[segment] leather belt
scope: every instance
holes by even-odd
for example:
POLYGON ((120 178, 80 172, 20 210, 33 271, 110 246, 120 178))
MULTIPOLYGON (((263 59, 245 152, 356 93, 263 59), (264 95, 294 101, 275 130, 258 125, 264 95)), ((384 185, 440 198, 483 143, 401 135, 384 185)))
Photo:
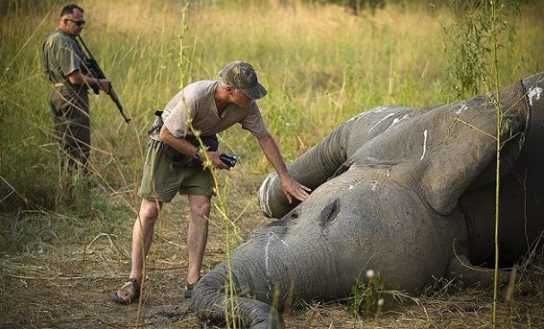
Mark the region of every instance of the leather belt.
POLYGON ((79 91, 84 90, 86 91, 88 89, 87 85, 80 86, 72 85, 68 84, 70 83, 64 83, 60 82, 58 83, 54 83, 53 86, 55 89, 64 88, 71 90, 79 91))

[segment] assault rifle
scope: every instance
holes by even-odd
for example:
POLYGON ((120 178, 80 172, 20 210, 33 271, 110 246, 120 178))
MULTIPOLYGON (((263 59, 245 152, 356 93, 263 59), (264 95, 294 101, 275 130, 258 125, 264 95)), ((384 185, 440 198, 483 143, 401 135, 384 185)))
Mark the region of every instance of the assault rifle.
MULTIPOLYGON (((91 76, 97 79, 106 79, 105 75, 90 51, 87 47, 82 38, 78 35, 77 39, 81 46, 85 56, 85 65, 88 72, 91 76)), ((116 105, 121 115, 127 124, 129 123, 130 119, 124 114, 123 107, 116 93, 110 83, 110 90, 109 95, 112 100, 116 105)), ((99 87, 93 84, 91 87, 95 94, 99 95, 99 87)))

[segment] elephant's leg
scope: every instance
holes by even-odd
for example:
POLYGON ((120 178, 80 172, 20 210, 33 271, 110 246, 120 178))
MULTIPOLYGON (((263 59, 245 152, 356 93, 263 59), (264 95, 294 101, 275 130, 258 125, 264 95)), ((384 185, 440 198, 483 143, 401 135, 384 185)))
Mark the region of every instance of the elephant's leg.
MULTIPOLYGON (((449 277, 458 281, 467 286, 472 286, 489 287, 493 285, 494 281, 494 270, 489 268, 472 265, 469 260, 465 255, 455 255, 451 260, 448 269, 448 273, 449 277)), ((499 284, 502 285, 507 283, 511 272, 510 270, 502 269, 499 272, 499 284)))
MULTIPOLYGON (((346 159, 345 149, 343 146, 350 131, 343 125, 334 130, 332 133, 319 144, 313 147, 293 163, 288 166, 289 174, 302 184, 313 190, 332 176, 337 169, 346 159)), ((285 196, 281 187, 281 183, 278 175, 274 173, 269 175, 262 184, 259 190, 259 198, 260 206, 266 216, 276 218, 281 218, 298 204, 298 202, 290 203, 285 196)))
MULTIPOLYGON (((361 113, 333 130, 323 141, 313 147, 288 166, 289 175, 304 185, 314 190, 329 179, 347 170, 349 166, 344 166, 347 159, 353 153, 363 144, 379 135, 384 131, 406 120, 417 113, 409 109, 398 106, 384 106, 371 111, 361 113)), ((264 181, 259 190, 259 199, 260 207, 267 216, 275 218, 281 218, 296 206, 297 202, 289 203, 282 190, 280 180, 276 173, 271 173, 264 181)))

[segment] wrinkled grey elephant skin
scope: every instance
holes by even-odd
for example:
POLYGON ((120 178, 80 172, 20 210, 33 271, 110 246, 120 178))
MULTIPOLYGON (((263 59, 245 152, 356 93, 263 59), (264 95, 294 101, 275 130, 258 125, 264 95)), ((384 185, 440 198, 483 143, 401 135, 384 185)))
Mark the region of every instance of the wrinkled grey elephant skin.
MULTIPOLYGON (((536 214, 543 213, 543 203, 537 195, 543 180, 534 169, 544 164, 537 151, 543 141, 544 72, 517 82, 495 95, 474 97, 454 104, 422 109, 386 106, 364 112, 342 124, 320 143, 309 150, 289 166, 290 175, 314 190, 306 201, 295 206, 288 203, 281 190, 278 176, 270 174, 259 189, 260 206, 268 216, 280 219, 255 231, 249 240, 236 249, 231 259, 232 279, 238 297, 233 300, 239 317, 250 328, 281 328, 281 318, 272 303, 280 309, 293 301, 319 299, 329 300, 349 296, 356 282, 369 268, 378 273, 388 287, 415 294, 436 277, 445 276, 454 254, 454 244, 479 266, 493 259, 492 238, 494 217, 496 157, 496 99, 500 105, 503 121, 500 137, 501 142, 502 222, 500 238, 503 264, 511 263, 521 256, 544 228, 544 223, 536 214)), ((200 280, 193 293, 192 308, 201 319, 224 320, 225 288, 227 275, 226 264, 222 263, 200 280)))

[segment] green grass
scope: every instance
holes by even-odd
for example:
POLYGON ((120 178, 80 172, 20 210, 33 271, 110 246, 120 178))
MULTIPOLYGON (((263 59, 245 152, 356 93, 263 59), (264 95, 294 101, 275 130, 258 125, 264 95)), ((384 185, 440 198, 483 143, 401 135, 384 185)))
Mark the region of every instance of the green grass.
MULTIPOLYGON (((245 59, 255 65, 270 93, 260 104, 268 126, 277 139, 286 158, 291 160, 320 139, 339 123, 357 113, 379 105, 395 103, 411 106, 427 106, 452 101, 457 97, 446 70, 449 63, 447 37, 443 29, 453 18, 445 8, 427 10, 424 6, 402 7, 390 6, 374 15, 352 16, 338 6, 310 6, 295 2, 288 6, 274 6, 267 3, 236 5, 195 3, 188 7, 173 1, 82 1, 89 22, 84 37, 113 83, 133 120, 129 126, 125 125, 107 96, 92 97, 92 125, 94 153, 94 171, 115 190, 124 189, 134 191, 139 179, 145 145, 145 131, 154 111, 163 107, 179 88, 191 81, 202 79, 213 79, 224 64, 236 59, 245 59)), ((0 113, 2 149, 0 155, 0 174, 30 203, 51 207, 51 189, 55 180, 56 151, 47 99, 49 87, 40 67, 40 45, 47 33, 55 28, 60 5, 55 0, 32 9, 24 7, 27 2, 11 0, 6 15, 0 17, 0 71, 0 113)), ((543 69, 541 56, 544 46, 540 20, 544 6, 522 7, 520 16, 512 15, 509 20, 517 38, 504 40, 499 56, 502 81, 512 81, 543 69)), ((241 157, 241 170, 263 175, 270 170, 252 136, 237 129, 231 129, 223 134, 224 144, 241 157)), ((12 190, 2 183, 0 188, 3 197, 12 190)), ((9 205, 20 205, 22 200, 14 195, 9 205)))

